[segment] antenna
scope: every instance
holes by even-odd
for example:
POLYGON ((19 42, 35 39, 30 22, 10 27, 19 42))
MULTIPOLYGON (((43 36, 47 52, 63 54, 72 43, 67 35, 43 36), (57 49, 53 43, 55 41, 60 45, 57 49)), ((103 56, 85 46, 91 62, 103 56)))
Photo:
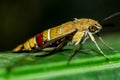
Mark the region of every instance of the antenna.
POLYGON ((116 12, 103 19, 100 21, 105 21, 110 19, 116 16, 120 15, 120 11, 118 12, 116 12))

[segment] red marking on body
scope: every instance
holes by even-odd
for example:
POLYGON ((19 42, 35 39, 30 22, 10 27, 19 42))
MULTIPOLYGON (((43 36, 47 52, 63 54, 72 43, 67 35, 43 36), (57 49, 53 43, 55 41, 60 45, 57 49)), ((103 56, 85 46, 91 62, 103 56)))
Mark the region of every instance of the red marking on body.
POLYGON ((42 46, 44 44, 43 40, 43 36, 41 32, 40 34, 38 34, 36 35, 36 39, 38 46, 42 46))

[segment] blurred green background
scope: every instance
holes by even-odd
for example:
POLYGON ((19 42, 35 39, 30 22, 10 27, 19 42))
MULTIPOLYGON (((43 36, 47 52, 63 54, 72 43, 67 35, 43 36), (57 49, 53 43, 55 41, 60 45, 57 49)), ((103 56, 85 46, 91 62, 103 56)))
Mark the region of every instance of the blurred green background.
MULTIPOLYGON (((45 29, 56 26, 63 23, 67 21, 73 20, 73 18, 81 18, 83 17, 95 19, 99 21, 99 20, 112 13, 120 10, 120 0, 0 0, 0 51, 5 51, 10 50, 19 44, 23 42, 29 38, 40 32, 45 29)), ((114 18, 107 21, 105 22, 108 23, 115 23, 116 26, 108 27, 104 27, 102 31, 101 32, 103 35, 109 33, 119 32, 120 30, 120 23, 119 25, 120 20, 120 16, 118 16, 114 18)))

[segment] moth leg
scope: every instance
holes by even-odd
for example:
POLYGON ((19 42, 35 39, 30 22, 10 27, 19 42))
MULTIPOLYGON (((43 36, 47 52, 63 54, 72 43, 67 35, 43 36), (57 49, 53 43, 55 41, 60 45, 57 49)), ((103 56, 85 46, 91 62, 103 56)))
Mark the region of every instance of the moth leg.
POLYGON ((101 42, 109 49, 111 50, 115 50, 107 44, 102 38, 99 34, 96 34, 101 42))
POLYGON ((81 36, 79 36, 79 39, 75 44, 73 51, 68 60, 68 64, 69 63, 71 59, 75 56, 79 49, 80 50, 82 48, 83 44, 85 41, 87 36, 86 33, 81 33, 81 36))
POLYGON ((40 52, 45 51, 47 52, 48 51, 52 51, 55 47, 47 47, 49 48, 40 49, 42 48, 37 48, 30 51, 32 53, 39 52, 42 51, 40 52))
POLYGON ((95 40, 95 39, 92 34, 88 32, 89 36, 96 46, 100 52, 106 59, 107 60, 109 60, 108 56, 105 54, 104 53, 100 48, 95 40))
POLYGON ((66 38, 65 40, 64 38, 62 41, 57 47, 53 48, 54 49, 49 52, 45 54, 41 55, 37 55, 36 57, 44 57, 49 56, 54 54, 63 47, 64 47, 67 42, 66 38))
POLYGON ((42 49, 42 51, 51 51, 55 48, 57 47, 50 47, 42 49))
POLYGON ((75 45, 73 51, 68 60, 68 64, 70 62, 72 58, 76 55, 78 51, 82 46, 83 45, 77 44, 79 45, 75 45))

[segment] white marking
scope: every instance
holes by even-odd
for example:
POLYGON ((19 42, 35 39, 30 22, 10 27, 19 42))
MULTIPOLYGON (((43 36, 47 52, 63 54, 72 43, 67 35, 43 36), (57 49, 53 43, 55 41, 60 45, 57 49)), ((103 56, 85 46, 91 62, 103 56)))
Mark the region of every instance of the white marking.
POLYGON ((51 39, 50 35, 51 29, 48 29, 48 40, 52 40, 51 39))
POLYGON ((36 40, 36 35, 34 38, 35 46, 35 48, 38 48, 38 44, 36 40))
POLYGON ((64 26, 61 26, 59 30, 58 31, 59 34, 61 34, 62 29, 63 31, 64 26))
POLYGON ((62 26, 59 30, 60 33, 62 30, 62 26))

